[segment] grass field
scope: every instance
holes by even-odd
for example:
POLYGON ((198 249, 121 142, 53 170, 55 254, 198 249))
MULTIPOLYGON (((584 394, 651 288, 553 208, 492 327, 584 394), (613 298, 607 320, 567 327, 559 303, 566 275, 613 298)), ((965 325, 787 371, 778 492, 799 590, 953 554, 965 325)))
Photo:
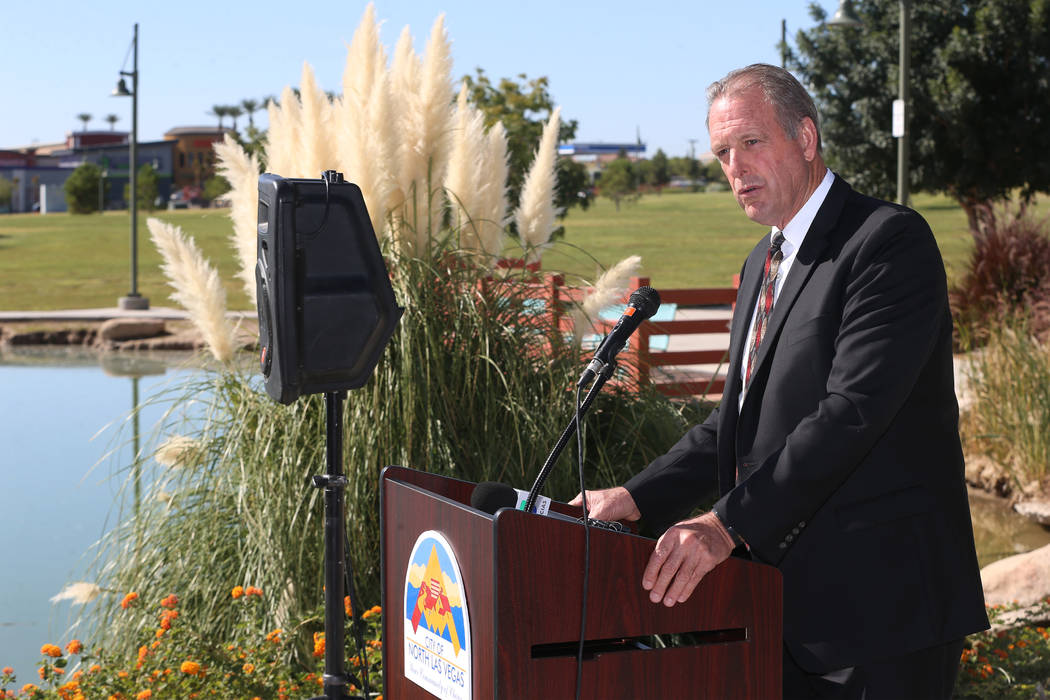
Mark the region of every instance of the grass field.
MULTIPOLYGON (((599 198, 588 211, 573 210, 565 220, 566 234, 544 257, 543 269, 568 273, 570 281, 593 280, 602 266, 608 266, 631 254, 643 257, 643 272, 656 288, 728 286, 750 248, 766 229, 747 220, 729 193, 678 193, 646 196, 617 210, 611 201, 599 198)), ((0 215, 0 310, 47 310, 114 306, 130 289, 130 229, 127 211, 88 215, 0 215)), ((197 243, 225 281, 230 309, 248 309, 247 297, 235 277, 235 255, 227 239, 232 228, 227 210, 181 210, 157 212, 153 215, 183 228, 197 243)), ((972 245, 964 214, 954 202, 944 197, 917 195, 913 204, 929 221, 939 241, 950 279, 961 273, 972 245)), ((173 305, 168 298, 170 291, 160 270, 160 256, 151 243, 145 221, 148 215, 139 213, 139 291, 155 306, 173 305)))

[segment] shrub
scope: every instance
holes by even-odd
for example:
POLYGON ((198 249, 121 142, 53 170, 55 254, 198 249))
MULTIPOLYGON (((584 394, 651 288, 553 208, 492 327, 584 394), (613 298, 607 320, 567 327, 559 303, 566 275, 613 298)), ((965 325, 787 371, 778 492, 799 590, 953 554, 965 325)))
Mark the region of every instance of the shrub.
POLYGON ((962 654, 959 674, 953 697, 959 700, 1027 700, 1046 697, 1045 692, 1050 686, 1050 632, 1046 627, 1050 618, 1050 597, 1037 605, 1021 611, 1017 606, 989 606, 988 613, 993 625, 992 629, 972 636, 962 654))
POLYGON ((63 186, 67 203, 71 212, 75 214, 85 214, 92 213, 98 210, 99 200, 99 190, 102 177, 102 172, 98 165, 91 163, 83 163, 74 170, 63 186))
POLYGON ((974 248, 970 258, 968 269, 950 295, 959 343, 963 347, 983 345, 991 329, 1005 316, 1020 313, 1028 318, 1030 332, 1045 340, 1050 332, 1050 231, 1047 218, 1035 219, 1023 205, 1016 211, 985 207, 980 218, 982 223, 974 238, 974 248))

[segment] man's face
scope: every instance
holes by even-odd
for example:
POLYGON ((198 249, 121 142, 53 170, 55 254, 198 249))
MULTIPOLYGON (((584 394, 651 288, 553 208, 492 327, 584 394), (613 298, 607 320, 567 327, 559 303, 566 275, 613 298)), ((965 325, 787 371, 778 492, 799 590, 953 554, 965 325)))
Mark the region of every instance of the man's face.
POLYGON ((783 228, 804 204, 823 176, 822 171, 814 182, 816 150, 816 131, 810 120, 804 119, 800 125, 798 136, 793 140, 785 134, 776 118, 774 108, 766 102, 760 89, 752 88, 717 100, 710 107, 708 121, 712 153, 718 158, 735 196, 748 218, 760 224, 783 228))

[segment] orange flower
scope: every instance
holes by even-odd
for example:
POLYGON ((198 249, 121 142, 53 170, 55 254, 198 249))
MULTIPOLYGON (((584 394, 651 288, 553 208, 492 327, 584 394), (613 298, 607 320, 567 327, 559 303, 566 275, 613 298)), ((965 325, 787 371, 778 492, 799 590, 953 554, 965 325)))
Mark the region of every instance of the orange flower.
POLYGON ((250 663, 245 663, 242 669, 245 674, 252 674, 255 669, 254 665, 250 663))
POLYGON ((367 611, 362 614, 362 619, 368 619, 373 616, 381 614, 382 610, 381 606, 377 605, 371 608, 367 611))
POLYGON ((162 607, 170 609, 174 608, 178 604, 178 599, 176 595, 172 594, 162 599, 160 604, 162 607))
POLYGON ((100 671, 102 667, 98 664, 93 664, 88 670, 89 673, 95 673, 100 671))
POLYGON ((280 635, 284 632, 280 629, 275 629, 269 633, 265 636, 266 641, 278 644, 280 643, 280 635))
POLYGON ((129 592, 123 599, 121 603, 121 608, 125 609, 129 608, 132 603, 139 598, 138 593, 134 592, 129 592))
POLYGON ((39 667, 37 671, 39 676, 41 680, 45 680, 46 676, 46 670, 48 670, 44 667, 39 667))
POLYGON ((147 655, 148 655, 149 651, 147 647, 143 645, 139 647, 138 654, 138 658, 140 662, 144 660, 147 655))
POLYGON ((67 644, 66 649, 67 653, 72 654, 79 654, 83 650, 83 646, 81 642, 77 639, 73 639, 67 644))
POLYGON ((317 658, 325 656, 325 638, 324 633, 316 632, 313 636, 314 645, 313 654, 317 658))
POLYGON ((261 597, 263 593, 262 589, 252 586, 248 586, 245 590, 245 594, 249 596, 255 595, 256 596, 261 597))
POLYGON ((15 670, 11 667, 5 667, 2 669, 2 673, 6 675, 13 675, 15 670))
POLYGON ((180 665, 180 670, 184 673, 190 675, 197 675, 200 671, 200 666, 197 662, 189 661, 185 661, 180 665))
POLYGON ((38 687, 32 684, 25 684, 22 689, 22 693, 26 695, 30 695, 38 691, 39 689, 38 687))
POLYGON ((235 599, 239 598, 244 595, 245 592, 243 586, 237 585, 232 590, 232 597, 235 599))
POLYGON ((160 619, 160 626, 161 630, 171 630, 171 622, 169 617, 165 616, 160 619))
POLYGON ((129 672, 125 671, 122 670, 117 673, 118 677, 123 678, 127 678, 129 674, 127 673, 129 672))
POLYGON ((58 646, 51 644, 45 644, 40 648, 40 653, 53 658, 57 658, 62 656, 62 651, 58 646))
POLYGON ((152 696, 152 692, 149 688, 140 692, 136 696, 136 700, 149 700, 152 696))
POLYGON ((344 596, 344 610, 347 617, 352 617, 353 613, 350 595, 344 596))

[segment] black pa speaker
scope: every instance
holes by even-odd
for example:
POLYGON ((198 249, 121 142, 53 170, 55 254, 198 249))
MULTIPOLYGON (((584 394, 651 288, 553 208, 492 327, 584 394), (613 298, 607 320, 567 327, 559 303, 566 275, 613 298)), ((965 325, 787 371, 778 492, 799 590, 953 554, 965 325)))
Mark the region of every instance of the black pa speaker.
POLYGON ((301 395, 341 391, 362 387, 371 375, 403 312, 396 303, 388 274, 359 188, 334 171, 326 171, 320 179, 289 179, 269 173, 259 176, 259 198, 256 278, 261 368, 267 393, 278 402, 288 405, 301 395))

